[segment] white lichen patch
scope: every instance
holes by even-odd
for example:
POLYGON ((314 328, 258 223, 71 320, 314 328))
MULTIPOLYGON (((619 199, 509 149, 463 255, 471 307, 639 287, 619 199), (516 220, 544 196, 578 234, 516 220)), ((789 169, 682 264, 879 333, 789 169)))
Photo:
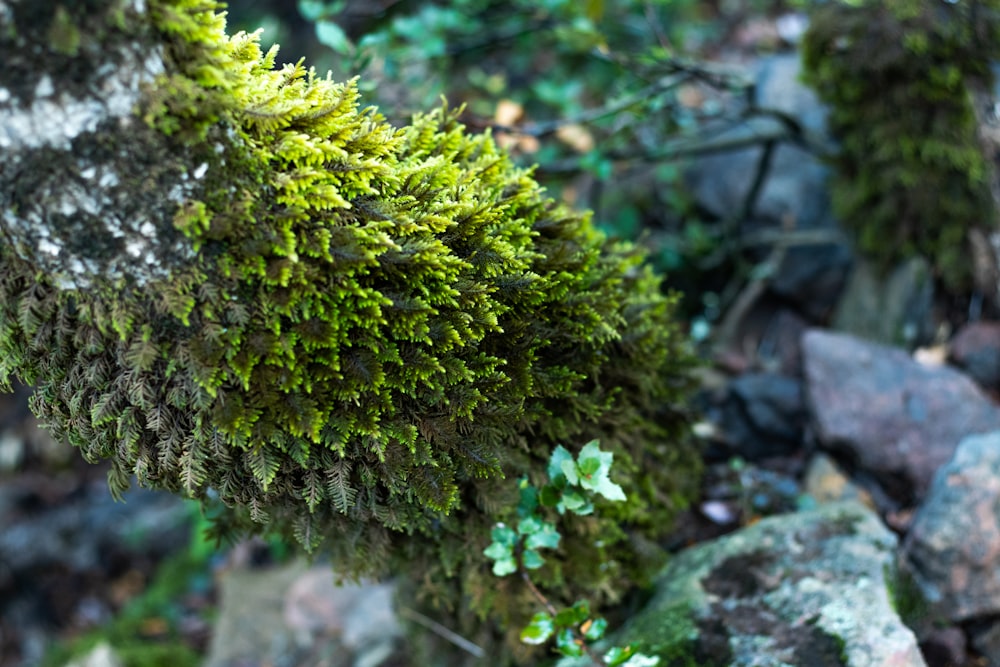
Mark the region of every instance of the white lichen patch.
POLYGON ((67 91, 61 90, 49 75, 45 74, 36 83, 31 104, 10 110, 0 116, 0 146, 8 151, 28 150, 46 147, 68 150, 76 137, 85 132, 93 132, 101 122, 110 118, 129 118, 141 97, 141 84, 152 82, 164 69, 162 53, 155 49, 139 62, 127 53, 123 62, 112 67, 98 68, 93 94, 87 95, 72 95, 67 91))
POLYGON ((10 100, 11 96, 10 91, 6 88, 0 87, 0 104, 6 103, 10 100))
POLYGON ((38 245, 38 249, 40 253, 51 255, 52 257, 56 257, 60 254, 61 248, 60 246, 52 242, 46 238, 40 238, 38 245))
POLYGON ((36 98, 47 98, 52 96, 55 92, 55 87, 50 76, 46 74, 41 77, 38 82, 35 89, 34 94, 36 98))
POLYGON ((204 177, 207 172, 208 168, 208 163, 202 162, 194 171, 193 175, 195 179, 200 179, 204 177))

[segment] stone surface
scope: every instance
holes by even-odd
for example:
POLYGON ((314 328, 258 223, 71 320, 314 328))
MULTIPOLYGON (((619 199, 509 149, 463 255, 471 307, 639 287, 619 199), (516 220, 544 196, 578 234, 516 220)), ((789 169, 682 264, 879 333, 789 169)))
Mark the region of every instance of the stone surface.
POLYGON ((958 332, 949 345, 949 359, 983 387, 992 390, 1000 390, 1000 322, 991 322, 981 321, 967 324, 958 332))
POLYGON ((977 625, 971 629, 971 646, 984 657, 983 667, 1000 667, 1000 621, 988 621, 977 625))
POLYGON ((101 642, 84 656, 67 664, 65 667, 124 667, 124 663, 111 646, 105 642, 101 642))
POLYGON ((816 437, 822 447, 842 453, 861 470, 872 475, 893 500, 905 506, 916 504, 924 495, 936 470, 950 459, 961 439, 967 435, 1000 429, 1000 411, 968 377, 950 368, 920 365, 902 350, 864 341, 848 335, 819 330, 811 330, 802 337, 807 403, 816 437))
POLYGON ((705 664, 738 667, 762 666, 775 667, 915 667, 925 665, 912 632, 902 624, 888 592, 895 574, 896 539, 870 510, 853 501, 822 506, 815 510, 768 518, 731 535, 689 548, 675 556, 657 579, 656 593, 650 603, 610 639, 616 643, 638 641, 642 651, 684 664, 705 664))
POLYGON ((913 258, 903 263, 885 276, 880 275, 868 261, 859 258, 855 264, 833 319, 832 328, 873 341, 912 348, 927 341, 933 334, 933 280, 927 262, 920 258, 913 258))
POLYGON ((722 431, 736 453, 749 460, 753 460, 789 454, 801 446, 805 417, 805 411, 801 383, 795 379, 774 373, 748 373, 737 378, 729 384, 726 400, 720 413, 722 431))
POLYGON ((803 482, 803 491, 808 494, 819 503, 827 503, 846 500, 855 500, 874 510, 874 501, 869 493, 855 484, 851 480, 829 456, 821 453, 812 457, 806 469, 803 482))
POLYGON ((335 577, 329 566, 307 567, 304 563, 295 562, 288 565, 265 570, 237 569, 225 573, 222 578, 219 614, 206 663, 206 667, 296 667, 300 665, 323 665, 327 667, 376 667, 388 663, 396 651, 396 643, 402 632, 392 608, 393 587, 383 584, 335 585, 335 577))
MULTIPOLYGON (((790 142, 780 142, 775 145, 765 179, 740 231, 744 242, 762 252, 761 260, 773 243, 787 243, 782 258, 768 278, 769 289, 816 322, 826 321, 836 304, 853 260, 853 254, 847 241, 840 233, 832 213, 827 185, 828 168, 809 150, 790 142), (793 238, 796 232, 822 233, 824 238, 808 240, 793 238)), ((691 161, 685 169, 685 183, 698 206, 720 220, 727 220, 743 209, 757 174, 764 148, 759 144, 752 147, 706 155, 691 161)), ((798 54, 781 54, 760 59, 750 67, 755 83, 755 107, 775 111, 795 120, 815 140, 824 141, 826 110, 813 91, 798 80, 800 65, 798 54)), ((714 138, 720 141, 736 141, 783 129, 781 121, 771 116, 757 115, 743 122, 715 130, 714 138)))
POLYGON ((1000 430, 992 433, 970 436, 961 441, 951 460, 938 471, 925 500, 918 510, 905 540, 903 551, 908 567, 924 595, 938 613, 955 622, 1000 613, 1000 461, 1000 430))

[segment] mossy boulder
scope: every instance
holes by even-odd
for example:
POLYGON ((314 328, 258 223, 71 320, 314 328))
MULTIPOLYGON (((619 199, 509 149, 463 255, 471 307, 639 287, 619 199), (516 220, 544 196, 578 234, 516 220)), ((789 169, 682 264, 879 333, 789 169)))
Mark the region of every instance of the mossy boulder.
POLYGON ((847 228, 853 230, 858 246, 886 272, 903 259, 919 254, 929 259, 937 276, 953 293, 967 291, 973 284, 970 234, 996 232, 998 217, 989 189, 993 171, 979 141, 970 85, 992 81, 990 65, 1000 54, 1000 2, 945 2, 938 0, 872 0, 848 3, 837 1, 816 5, 803 44, 804 78, 831 107, 828 126, 840 142, 840 150, 831 160, 834 170, 832 193, 835 210, 847 228))
POLYGON ((202 195, 165 202, 181 262, 146 282, 96 280, 84 290, 58 283, 7 245, 0 248, 0 379, 20 378, 36 386, 32 408, 55 437, 72 442, 90 461, 111 460, 110 487, 118 494, 131 482, 180 493, 212 504, 219 533, 278 531, 329 554, 341 574, 411 572, 423 596, 447 608, 494 612, 501 622, 524 619, 531 597, 508 582, 495 583, 482 553, 492 525, 516 509, 517 477, 539 478, 555 445, 577 448, 594 437, 615 456, 615 474, 629 500, 569 522, 561 552, 539 573, 538 582, 559 601, 586 595, 598 604, 614 599, 648 572, 641 545, 664 533, 696 484, 698 463, 682 405, 693 361, 674 317, 675 303, 633 245, 608 243, 588 217, 547 198, 528 170, 517 167, 489 136, 469 134, 448 109, 418 117, 406 128, 391 127, 373 108, 361 108, 355 84, 331 82, 297 64, 274 69, 274 52, 263 54, 252 35, 227 36, 214 3, 149 1, 146 29, 163 44, 165 69, 137 111, 186 160, 202 195))

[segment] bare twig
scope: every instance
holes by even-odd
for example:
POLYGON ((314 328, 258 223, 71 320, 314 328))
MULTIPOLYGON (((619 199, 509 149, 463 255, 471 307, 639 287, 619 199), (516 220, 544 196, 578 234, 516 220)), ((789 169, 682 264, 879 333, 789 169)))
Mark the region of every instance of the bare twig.
POLYGON ((483 658, 486 652, 479 646, 430 618, 411 609, 406 607, 399 607, 399 614, 422 626, 470 654, 477 658, 483 658))

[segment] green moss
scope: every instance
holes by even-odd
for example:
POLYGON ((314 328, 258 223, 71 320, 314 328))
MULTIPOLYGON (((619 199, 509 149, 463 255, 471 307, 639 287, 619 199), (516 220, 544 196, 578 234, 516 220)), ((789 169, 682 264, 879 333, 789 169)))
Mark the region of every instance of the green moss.
POLYGON ((166 48, 167 70, 139 112, 191 160, 190 174, 205 185, 199 197, 179 205, 172 220, 197 251, 189 264, 178 266, 169 280, 143 286, 99 285, 87 293, 61 293, 37 278, 35 268, 0 250, 0 380, 16 375, 37 385, 34 409, 55 436, 76 444, 89 460, 111 459, 111 491, 120 494, 133 474, 141 484, 225 505, 216 527, 220 533, 276 531, 328 552, 342 574, 411 572, 424 600, 456 612, 457 631, 475 633, 476 613, 518 623, 535 608, 529 597, 495 585, 483 554, 492 524, 508 517, 517 504, 503 478, 540 474, 557 443, 573 449, 596 437, 613 455, 628 500, 572 522, 561 552, 537 578, 555 600, 609 602, 651 573, 627 535, 661 536, 696 487, 698 464, 682 406, 693 361, 673 317, 677 299, 666 295, 634 246, 608 243, 588 218, 547 198, 527 170, 517 168, 488 135, 470 135, 445 108, 416 118, 408 128, 391 127, 374 109, 360 108, 356 84, 331 82, 296 64, 274 70, 274 52, 263 55, 253 35, 227 36, 211 2, 150 2, 150 12, 166 48))
POLYGON ((840 141, 840 152, 831 160, 835 171, 832 187, 834 207, 844 224, 854 232, 859 247, 885 271, 904 258, 918 253, 928 258, 947 287, 958 291, 971 286, 968 233, 972 227, 995 229, 996 215, 989 189, 989 170, 977 137, 977 125, 967 85, 972 81, 990 82, 989 63, 996 61, 1000 34, 1000 2, 944 3, 934 0, 891 0, 848 4, 836 1, 816 6, 803 46, 804 77, 831 106, 829 125, 840 141))
POLYGON ((49 31, 50 42, 56 52, 68 56, 76 56, 79 52, 81 37, 79 29, 75 24, 70 14, 64 6, 58 5, 56 9, 49 31))

